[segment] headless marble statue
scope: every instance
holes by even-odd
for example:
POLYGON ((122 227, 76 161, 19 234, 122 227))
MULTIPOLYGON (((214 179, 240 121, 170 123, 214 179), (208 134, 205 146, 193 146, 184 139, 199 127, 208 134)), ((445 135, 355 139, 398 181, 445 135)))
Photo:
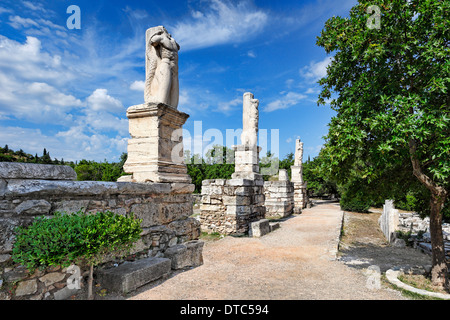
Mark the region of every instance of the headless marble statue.
POLYGON ((176 109, 178 105, 179 95, 178 68, 178 51, 180 47, 163 26, 159 26, 151 28, 146 31, 146 77, 144 93, 145 102, 164 103, 176 109))

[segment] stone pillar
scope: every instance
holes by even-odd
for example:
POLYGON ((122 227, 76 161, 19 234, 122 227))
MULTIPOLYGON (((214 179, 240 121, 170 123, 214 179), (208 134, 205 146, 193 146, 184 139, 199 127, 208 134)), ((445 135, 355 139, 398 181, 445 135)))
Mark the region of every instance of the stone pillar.
POLYGON ((235 151, 235 172, 232 176, 233 179, 248 179, 253 180, 258 179, 262 179, 262 176, 259 172, 259 153, 262 149, 257 146, 257 139, 259 115, 258 107, 259 105, 259 100, 255 99, 252 93, 247 92, 243 96, 243 131, 241 135, 241 145, 232 147, 235 151))
POLYGON ((399 221, 399 213, 397 209, 395 209, 393 200, 385 200, 385 204, 383 206, 383 212, 378 221, 381 229, 386 238, 391 244, 395 239, 395 233, 398 229, 399 221))
POLYGON ((191 179, 187 172, 187 168, 184 163, 183 154, 183 145, 182 126, 190 116, 168 105, 160 103, 146 103, 128 108, 127 112, 127 116, 129 120, 129 130, 131 137, 128 141, 128 158, 124 166, 124 172, 133 174, 130 176, 124 176, 118 181, 145 182, 170 182, 191 183, 191 179))
POLYGON ((294 186, 294 213, 300 214, 306 206, 308 201, 306 189, 307 185, 303 180, 303 169, 302 165, 303 151, 303 142, 301 142, 299 138, 296 141, 296 148, 294 160, 294 166, 291 166, 291 180, 294 186))
POLYGON ((264 182, 262 176, 259 172, 259 152, 261 148, 257 146, 258 118, 258 107, 259 101, 253 98, 253 94, 249 93, 245 93, 243 99, 243 132, 241 136, 241 145, 234 146, 235 154, 235 171, 232 175, 232 179, 228 180, 217 179, 215 180, 205 180, 202 184, 202 200, 201 211, 199 219, 202 225, 202 230, 209 232, 218 232, 228 234, 240 234, 248 232, 250 223, 264 218, 266 210, 264 203, 264 182))

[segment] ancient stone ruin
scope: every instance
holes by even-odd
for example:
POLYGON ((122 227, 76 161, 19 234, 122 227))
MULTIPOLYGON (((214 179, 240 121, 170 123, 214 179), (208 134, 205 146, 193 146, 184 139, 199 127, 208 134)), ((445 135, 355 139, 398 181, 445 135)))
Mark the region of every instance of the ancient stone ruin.
MULTIPOLYGON (((143 232, 140 239, 133 249, 133 253, 139 253, 143 259, 108 269, 98 268, 95 273, 103 288, 125 292, 130 291, 169 273, 171 269, 179 269, 190 266, 197 266, 203 263, 202 254, 203 242, 197 240, 200 235, 200 223, 193 217, 193 185, 183 162, 182 126, 189 116, 177 110, 178 96, 178 52, 179 47, 163 27, 148 29, 146 34, 147 50, 145 103, 127 109, 131 138, 128 145, 128 160, 124 168, 130 174, 116 182, 76 181, 76 172, 67 166, 44 165, 25 163, 0 163, 0 276, 8 283, 14 282, 18 285, 14 295, 0 298, 53 299, 66 299, 77 291, 67 286, 70 270, 55 268, 30 275, 23 267, 12 264, 11 255, 15 237, 14 227, 29 225, 35 216, 42 215, 50 218, 57 212, 87 212, 110 211, 123 215, 132 213, 142 221, 143 232)), ((0 288, 7 283, 0 283, 0 288)))
POLYGON ((389 242, 393 242, 395 239, 395 233, 398 229, 399 219, 399 214, 397 209, 395 209, 393 200, 385 200, 385 204, 383 206, 383 212, 378 221, 381 229, 384 235, 389 242))
MULTIPOLYGON (((395 208, 393 200, 385 200, 385 204, 383 206, 383 211, 378 221, 380 228, 385 236, 386 240, 394 246, 405 246, 406 244, 405 240, 399 236, 399 233, 407 234, 409 239, 406 239, 413 247, 423 252, 431 255, 432 251, 430 230, 429 217, 422 218, 419 213, 411 212, 400 212, 395 208)), ((444 248, 447 260, 450 260, 450 223, 442 223, 442 229, 444 241, 444 248)))
POLYGON ((289 179, 288 174, 286 169, 280 169, 278 176, 278 181, 265 181, 264 184, 265 201, 266 213, 266 217, 277 217, 281 218, 286 217, 294 213, 294 185, 289 179))
POLYGON ((235 153, 235 171, 229 180, 220 179, 204 180, 202 183, 202 203, 200 207, 201 212, 199 218, 203 230, 210 233, 215 232, 223 234, 240 234, 247 233, 249 229, 249 223, 261 219, 265 217, 264 195, 264 182, 262 176, 259 172, 259 153, 260 149, 257 145, 258 119, 258 109, 259 101, 254 98, 253 94, 249 93, 245 93, 243 97, 243 131, 241 137, 242 144, 234 147, 235 153))
POLYGON ((294 213, 301 213, 301 210, 307 206, 308 202, 307 191, 306 193, 307 187, 307 183, 303 179, 303 167, 302 163, 303 155, 303 143, 298 139, 296 140, 296 145, 294 161, 294 166, 291 166, 291 180, 294 186, 294 213))
POLYGON ((127 111, 127 116, 129 120, 129 130, 131 137, 128 141, 128 157, 123 170, 132 175, 123 177, 118 181, 141 182, 177 182, 190 184, 191 180, 184 162, 182 127, 190 115, 177 110, 179 94, 178 79, 178 54, 179 46, 163 26, 147 29, 146 36, 146 77, 144 95, 145 103, 129 107, 127 111))

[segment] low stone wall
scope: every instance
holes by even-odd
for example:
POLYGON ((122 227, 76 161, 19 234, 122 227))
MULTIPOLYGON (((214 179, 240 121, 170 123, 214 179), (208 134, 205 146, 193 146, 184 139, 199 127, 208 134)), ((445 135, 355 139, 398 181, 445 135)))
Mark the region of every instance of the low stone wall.
POLYGON ((240 234, 247 233, 249 229, 249 223, 261 219, 265 217, 264 196, 263 180, 233 179, 228 180, 220 179, 204 180, 202 183, 202 203, 200 207, 200 212, 199 219, 202 231, 210 233, 217 232, 223 234, 240 234))
MULTIPOLYGON (((134 247, 132 253, 144 253, 149 257, 162 256, 167 249, 181 243, 197 239, 200 235, 200 223, 195 219, 190 217, 193 213, 193 202, 192 193, 195 185, 180 183, 142 183, 118 182, 73 181, 74 173, 70 167, 37 165, 23 164, 0 164, 0 278, 6 282, 38 279, 35 290, 34 280, 30 282, 30 291, 19 291, 29 293, 21 295, 37 298, 44 298, 48 292, 53 299, 62 288, 46 286, 42 287, 45 280, 39 280, 43 275, 33 278, 18 266, 13 265, 11 254, 15 237, 14 229, 18 226, 28 226, 36 216, 45 216, 50 217, 56 212, 87 212, 110 211, 123 215, 133 212, 135 217, 143 220, 141 238, 134 247), (49 180, 37 180, 40 175, 49 180), (9 170, 3 170, 7 165, 9 170)), ((55 275, 63 284, 66 279, 55 275)))
POLYGON ((294 209, 294 185, 289 181, 265 181, 264 184, 265 204, 266 210, 266 217, 286 217, 292 214, 294 209))

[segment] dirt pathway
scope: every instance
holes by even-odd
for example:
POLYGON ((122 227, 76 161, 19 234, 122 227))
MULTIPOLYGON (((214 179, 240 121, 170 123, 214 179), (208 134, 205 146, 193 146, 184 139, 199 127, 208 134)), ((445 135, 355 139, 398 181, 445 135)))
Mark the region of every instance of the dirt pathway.
POLYGON ((199 267, 179 273, 151 288, 141 288, 130 300, 181 300, 185 299, 200 300, 262 300, 281 299, 285 300, 318 299, 330 300, 347 299, 404 299, 399 292, 387 288, 371 289, 366 286, 367 279, 362 270, 348 266, 342 261, 336 260, 336 256, 343 213, 337 204, 324 203, 304 210, 301 215, 294 216, 281 223, 281 228, 261 238, 235 237, 226 237, 220 240, 206 243, 203 251, 204 264, 199 267))

